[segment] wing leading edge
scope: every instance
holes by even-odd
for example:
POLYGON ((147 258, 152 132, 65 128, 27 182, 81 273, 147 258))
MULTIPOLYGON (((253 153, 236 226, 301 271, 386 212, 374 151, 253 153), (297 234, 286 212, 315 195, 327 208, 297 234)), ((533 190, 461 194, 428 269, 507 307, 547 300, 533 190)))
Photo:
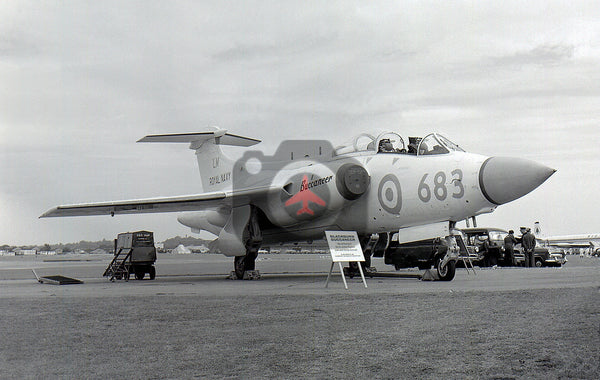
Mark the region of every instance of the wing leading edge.
POLYGON ((49 210, 40 216, 40 218, 55 217, 106 215, 154 213, 173 212, 196 211, 223 205, 236 206, 246 204, 255 197, 266 196, 269 191, 277 189, 266 187, 235 191, 237 192, 219 192, 171 197, 140 199, 66 205, 57 206, 49 210))

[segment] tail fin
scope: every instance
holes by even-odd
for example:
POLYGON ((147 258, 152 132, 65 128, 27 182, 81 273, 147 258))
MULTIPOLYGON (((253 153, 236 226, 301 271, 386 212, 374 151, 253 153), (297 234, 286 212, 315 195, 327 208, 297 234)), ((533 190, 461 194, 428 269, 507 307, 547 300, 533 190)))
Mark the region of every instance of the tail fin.
POLYGON ((542 224, 538 221, 534 223, 534 234, 536 237, 541 238, 545 237, 545 234, 542 229, 541 225, 542 224))
POLYGON ((180 143, 190 143, 189 149, 195 150, 204 192, 209 192, 223 190, 232 187, 232 175, 233 161, 224 155, 219 145, 226 145, 248 147, 257 144, 260 140, 250 138, 231 134, 226 130, 215 127, 210 127, 209 131, 196 133, 171 134, 157 135, 149 135, 137 141, 140 142, 157 142, 180 143))

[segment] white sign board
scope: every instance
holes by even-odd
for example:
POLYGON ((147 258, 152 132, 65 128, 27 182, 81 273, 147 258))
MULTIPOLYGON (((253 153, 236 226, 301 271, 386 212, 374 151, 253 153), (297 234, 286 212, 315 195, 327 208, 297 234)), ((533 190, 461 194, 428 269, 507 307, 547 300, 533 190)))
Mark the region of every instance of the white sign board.
POLYGON ((331 257, 333 262, 354 262, 358 261, 361 262, 365 261, 362 249, 356 231, 325 231, 326 236, 330 250, 331 257))
MULTIPOLYGON (((341 262, 363 262, 365 261, 362 249, 356 231, 325 231, 326 236, 330 250, 332 261, 330 269, 325 286, 327 288, 335 262, 339 262, 338 263, 345 288, 348 289, 343 267, 341 262)), ((361 264, 357 264, 365 289, 367 286, 366 282, 361 264)))

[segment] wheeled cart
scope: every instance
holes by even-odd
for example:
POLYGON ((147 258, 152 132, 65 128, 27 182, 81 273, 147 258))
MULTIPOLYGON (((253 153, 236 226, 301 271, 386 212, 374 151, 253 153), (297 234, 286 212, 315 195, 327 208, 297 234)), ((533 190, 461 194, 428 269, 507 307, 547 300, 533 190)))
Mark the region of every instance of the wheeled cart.
POLYGON ((102 276, 108 277, 111 281, 123 279, 128 281, 132 273, 137 280, 142 280, 147 273, 152 281, 155 278, 156 272, 154 264, 156 260, 156 250, 154 246, 153 233, 148 231, 138 231, 136 232, 120 233, 114 241, 114 257, 102 276))

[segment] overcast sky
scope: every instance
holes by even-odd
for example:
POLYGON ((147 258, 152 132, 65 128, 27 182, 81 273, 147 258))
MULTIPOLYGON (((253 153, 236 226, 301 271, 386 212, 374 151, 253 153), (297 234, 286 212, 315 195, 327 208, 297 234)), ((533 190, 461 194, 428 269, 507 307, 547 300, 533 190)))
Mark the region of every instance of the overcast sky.
POLYGON ((514 228, 540 221, 548 234, 599 233, 598 191, 600 187, 600 4, 596 1, 532 2, 426 2, 242 1, 238 2, 120 1, 0 2, 0 244, 54 243, 113 238, 118 232, 146 229, 155 231, 158 240, 191 233, 176 221, 176 214, 38 219, 47 209, 62 204, 200 193, 200 181, 193 152, 184 145, 135 144, 145 134, 202 131, 206 126, 217 125, 236 133, 264 140, 258 147, 271 153, 281 139, 328 138, 337 146, 354 134, 387 128, 412 137, 440 131, 470 152, 528 158, 559 170, 536 191, 478 219, 480 225, 514 228))

